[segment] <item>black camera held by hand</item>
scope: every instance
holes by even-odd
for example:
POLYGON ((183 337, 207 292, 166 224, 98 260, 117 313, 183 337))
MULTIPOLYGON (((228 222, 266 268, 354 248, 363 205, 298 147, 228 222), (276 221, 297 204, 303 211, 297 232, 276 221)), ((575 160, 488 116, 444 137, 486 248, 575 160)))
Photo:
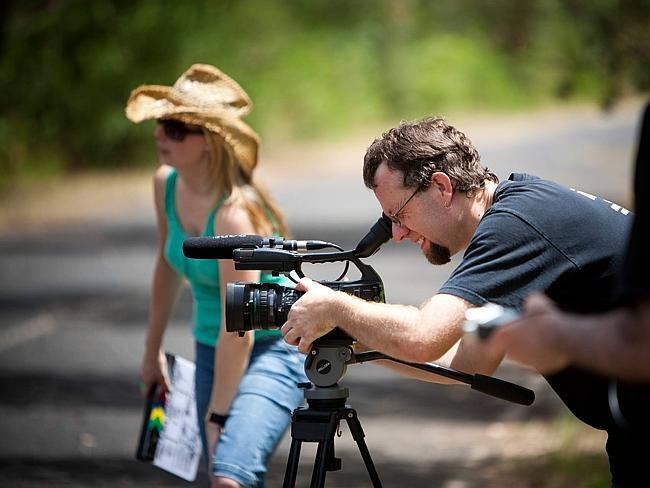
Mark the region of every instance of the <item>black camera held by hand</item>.
MULTIPOLYGON (((323 263, 346 262, 346 269, 336 281, 318 281, 333 290, 342 291, 369 301, 385 302, 384 289, 381 278, 373 268, 359 259, 373 255, 391 236, 391 222, 386 216, 382 216, 353 250, 344 251, 337 245, 322 241, 297 241, 274 237, 264 238, 252 235, 203 237, 191 238, 184 241, 183 250, 186 257, 206 259, 232 259, 237 270, 259 270, 278 275, 282 274, 291 277, 292 271, 300 278, 305 276, 302 270, 302 263, 323 263), (350 263, 354 263, 361 274, 360 279, 353 281, 342 281, 350 263), (302 253, 297 251, 312 251, 331 247, 336 248, 336 252, 322 252, 302 253)), ((226 327, 229 332, 238 332, 241 336, 246 331, 251 330, 280 328, 286 321, 290 308, 304 293, 289 287, 268 283, 237 282, 228 283, 226 293, 226 327)))
MULTIPOLYGON (((239 283, 228 283, 226 295, 226 327, 229 332, 241 332, 251 330, 280 328, 287 320, 287 316, 291 306, 305 293, 292 288, 270 283, 239 283)), ((362 271, 362 279, 352 282, 330 281, 320 281, 320 283, 332 289, 348 293, 369 301, 384 302, 384 295, 382 283, 378 276, 362 271)))

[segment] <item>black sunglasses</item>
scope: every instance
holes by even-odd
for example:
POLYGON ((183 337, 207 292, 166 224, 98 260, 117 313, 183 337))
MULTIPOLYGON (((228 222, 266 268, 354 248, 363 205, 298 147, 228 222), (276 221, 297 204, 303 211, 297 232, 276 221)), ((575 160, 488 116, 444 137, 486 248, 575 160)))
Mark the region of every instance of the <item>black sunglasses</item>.
POLYGON ((157 122, 161 125, 166 136, 170 139, 179 142, 183 141, 188 134, 198 134, 202 133, 202 129, 199 127, 192 127, 178 120, 164 119, 158 119, 157 122))

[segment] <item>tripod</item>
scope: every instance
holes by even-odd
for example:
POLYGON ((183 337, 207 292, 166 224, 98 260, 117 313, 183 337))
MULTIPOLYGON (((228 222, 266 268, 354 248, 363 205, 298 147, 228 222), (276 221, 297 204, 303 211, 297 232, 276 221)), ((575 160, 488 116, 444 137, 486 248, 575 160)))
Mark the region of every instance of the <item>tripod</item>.
POLYGON ((298 407, 292 414, 291 434, 292 440, 285 475, 283 487, 290 488, 295 486, 302 442, 318 442, 317 450, 311 479, 310 488, 319 488, 324 487, 326 472, 341 470, 341 459, 335 457, 334 438, 341 420, 345 420, 358 447, 371 480, 372 486, 381 488, 381 482, 364 439, 365 435, 362 428, 356 411, 345 403, 349 394, 348 389, 337 385, 322 388, 314 387, 309 383, 298 385, 305 389, 305 398, 309 407, 298 407))
POLYGON ((310 488, 323 488, 327 471, 336 471, 341 469, 341 459, 335 457, 334 438, 341 420, 345 420, 358 447, 374 488, 382 486, 375 467, 364 439, 365 435, 355 410, 346 404, 349 393, 347 388, 339 386, 338 381, 346 372, 347 364, 361 363, 381 359, 385 359, 468 384, 473 389, 492 396, 523 405, 531 405, 534 400, 535 394, 526 388, 489 376, 462 372, 431 363, 420 364, 407 362, 373 351, 355 353, 351 346, 353 340, 339 329, 335 329, 328 334, 316 340, 305 361, 305 374, 313 382, 297 385, 303 389, 308 407, 299 407, 292 412, 291 431, 292 441, 286 469, 283 488, 291 488, 295 486, 301 447, 303 442, 317 442, 318 446, 311 481, 310 488))

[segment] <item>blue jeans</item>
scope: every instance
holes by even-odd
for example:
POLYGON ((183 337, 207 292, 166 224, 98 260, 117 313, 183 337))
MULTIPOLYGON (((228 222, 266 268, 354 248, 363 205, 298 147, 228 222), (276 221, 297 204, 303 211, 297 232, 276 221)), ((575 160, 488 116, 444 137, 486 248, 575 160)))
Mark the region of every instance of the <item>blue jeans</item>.
MULTIPOLYGON (((290 422, 291 412, 303 402, 303 391, 297 388, 297 382, 306 382, 303 365, 304 357, 296 348, 285 343, 281 337, 265 337, 255 341, 247 370, 241 380, 238 391, 232 403, 224 431, 220 437, 214 458, 208 456, 214 475, 230 478, 247 487, 263 488, 267 461, 284 434, 290 422)), ((196 374, 195 378, 197 413, 205 453, 207 453, 204 420, 210 397, 214 371, 214 348, 196 342, 196 374)))

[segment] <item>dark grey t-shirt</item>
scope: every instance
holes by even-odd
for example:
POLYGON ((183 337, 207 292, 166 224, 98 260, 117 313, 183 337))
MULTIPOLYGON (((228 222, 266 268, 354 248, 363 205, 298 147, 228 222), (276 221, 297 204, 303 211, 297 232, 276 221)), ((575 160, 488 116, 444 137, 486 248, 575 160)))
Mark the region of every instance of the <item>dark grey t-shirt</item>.
POLYGON ((483 217, 459 265, 438 292, 460 296, 478 306, 490 302, 516 307, 532 292, 543 290, 564 308, 576 311, 592 311, 606 309, 612 303, 616 276, 622 263, 632 216, 627 210, 611 202, 531 175, 512 174, 508 180, 499 184, 495 192, 492 205, 483 217))
MULTIPOLYGON (((617 281, 624 258, 633 215, 615 203, 529 175, 515 174, 496 188, 492 205, 482 219, 459 265, 439 291, 461 297, 476 305, 492 302, 518 308, 524 299, 533 291, 544 291, 564 309, 576 312, 595 312, 610 309, 617 301, 617 281)), ((620 430, 611 414, 608 399, 610 380, 576 368, 571 367, 546 378, 548 382, 573 413, 586 423, 609 432, 610 440, 608 447, 612 472, 617 483, 635 476, 640 463, 629 463, 630 452, 636 451, 638 443, 636 437, 620 430)))

